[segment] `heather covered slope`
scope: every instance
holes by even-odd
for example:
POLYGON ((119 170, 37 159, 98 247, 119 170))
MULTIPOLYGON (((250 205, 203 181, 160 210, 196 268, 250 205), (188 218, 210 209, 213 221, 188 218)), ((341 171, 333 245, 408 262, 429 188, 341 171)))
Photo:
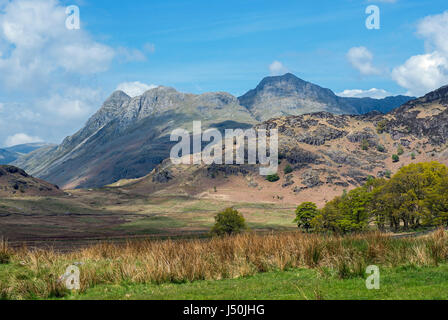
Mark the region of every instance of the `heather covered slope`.
POLYGON ((415 162, 438 161, 448 165, 448 91, 446 86, 387 114, 375 113, 354 116, 346 115, 336 115, 325 112, 271 119, 258 125, 256 127, 279 130, 279 152, 281 163, 279 171, 280 181, 270 182, 260 175, 257 168, 249 165, 173 166, 168 159, 145 178, 116 184, 139 193, 172 194, 179 194, 224 200, 259 202, 271 202, 295 204, 305 201, 312 201, 322 205, 344 191, 352 189, 364 183, 370 175, 376 177, 384 177, 395 173, 401 166, 415 162), (397 155, 400 159, 394 163, 392 155, 397 155))
POLYGON ((64 194, 58 187, 42 180, 31 177, 23 170, 13 166, 1 165, 0 168, 0 197, 22 196, 56 196, 64 194))

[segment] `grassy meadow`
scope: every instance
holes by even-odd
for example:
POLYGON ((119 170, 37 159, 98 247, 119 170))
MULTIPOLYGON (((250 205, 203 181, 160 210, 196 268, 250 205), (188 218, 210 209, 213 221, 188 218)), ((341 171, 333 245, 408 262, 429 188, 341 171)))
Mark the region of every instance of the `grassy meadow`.
POLYGON ((157 240, 135 241, 120 244, 104 243, 64 253, 46 249, 11 249, 6 242, 2 243, 0 251, 0 297, 4 299, 328 299, 446 299, 448 283, 446 275, 448 259, 448 235, 443 229, 432 234, 418 238, 396 238, 380 233, 344 236, 329 236, 291 232, 262 235, 251 232, 230 237, 189 240, 157 240), (69 265, 79 265, 81 289, 77 293, 68 291, 59 279, 69 265), (381 271, 381 290, 368 291, 365 286, 365 270, 368 265, 378 265, 381 271))

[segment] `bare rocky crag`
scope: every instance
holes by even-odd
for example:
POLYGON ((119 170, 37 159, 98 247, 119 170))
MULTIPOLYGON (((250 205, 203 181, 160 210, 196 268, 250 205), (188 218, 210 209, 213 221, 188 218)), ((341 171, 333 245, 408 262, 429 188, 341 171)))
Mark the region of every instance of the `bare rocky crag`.
POLYGON ((448 164, 448 85, 406 104, 386 114, 374 112, 364 115, 337 115, 327 112, 323 112, 271 119, 255 126, 258 128, 279 129, 280 180, 272 183, 259 175, 257 166, 245 165, 217 165, 175 166, 167 159, 148 176, 120 186, 139 192, 152 192, 162 194, 183 194, 239 201, 284 201, 292 203, 311 200, 321 205, 343 192, 361 185, 371 176, 378 177, 387 177, 395 172, 402 166, 413 162, 436 161, 448 164), (392 154, 400 154, 400 162, 393 162, 392 154), (292 167, 292 172, 283 172, 286 166, 292 167))
MULTIPOLYGON (((12 163, 33 175, 59 185, 63 188, 83 188, 100 187, 122 179, 132 179, 144 176, 167 158, 173 144, 170 140, 170 133, 177 128, 191 129, 194 120, 202 120, 203 129, 214 127, 219 129, 248 128, 274 116, 289 115, 299 115, 310 112, 329 111, 340 114, 357 114, 375 110, 391 109, 399 106, 411 98, 401 96, 388 98, 383 100, 346 98, 337 97, 332 91, 304 81, 290 74, 278 77, 269 77, 263 80, 257 88, 238 98, 224 92, 210 93, 199 95, 181 93, 172 88, 160 87, 147 91, 143 95, 133 98, 120 91, 114 92, 105 102, 99 111, 89 119, 84 128, 72 136, 65 139, 61 145, 42 148, 20 158, 12 163)), ((342 134, 335 128, 320 128, 325 139, 342 134)), ((301 137, 303 143, 320 143, 314 135, 304 133, 301 137)))

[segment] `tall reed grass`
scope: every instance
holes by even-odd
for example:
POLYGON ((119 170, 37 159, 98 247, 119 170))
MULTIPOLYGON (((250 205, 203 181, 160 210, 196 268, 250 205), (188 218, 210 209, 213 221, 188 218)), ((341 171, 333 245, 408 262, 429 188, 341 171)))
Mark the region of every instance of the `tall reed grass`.
POLYGON ((0 246, 0 262, 9 264, 0 268, 0 297, 11 299, 27 299, 64 296, 67 292, 59 278, 69 265, 77 264, 81 272, 81 292, 98 284, 115 284, 128 283, 143 284, 180 283, 201 280, 213 280, 246 276, 262 272, 287 270, 293 268, 314 268, 329 271, 342 278, 363 276, 367 266, 373 264, 384 266, 416 265, 420 266, 435 265, 448 261, 448 236, 442 229, 429 236, 420 238, 397 239, 378 233, 347 236, 328 236, 297 233, 285 233, 265 235, 250 233, 230 237, 196 240, 135 241, 119 245, 108 243, 103 243, 69 253, 59 253, 53 250, 10 249, 4 241, 0 246))

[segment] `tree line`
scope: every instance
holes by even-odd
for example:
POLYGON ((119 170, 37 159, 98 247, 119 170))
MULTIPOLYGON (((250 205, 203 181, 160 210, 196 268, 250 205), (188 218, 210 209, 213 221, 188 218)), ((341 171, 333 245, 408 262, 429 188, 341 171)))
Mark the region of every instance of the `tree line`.
POLYGON ((296 222, 299 228, 307 232, 327 232, 342 233, 361 232, 375 227, 382 231, 394 231, 416 229, 420 227, 439 226, 448 226, 448 168, 443 164, 436 162, 412 164, 403 167, 394 175, 390 179, 369 177, 364 185, 341 195, 326 204, 322 209, 318 209, 315 203, 309 202, 302 203, 296 210, 296 222))

